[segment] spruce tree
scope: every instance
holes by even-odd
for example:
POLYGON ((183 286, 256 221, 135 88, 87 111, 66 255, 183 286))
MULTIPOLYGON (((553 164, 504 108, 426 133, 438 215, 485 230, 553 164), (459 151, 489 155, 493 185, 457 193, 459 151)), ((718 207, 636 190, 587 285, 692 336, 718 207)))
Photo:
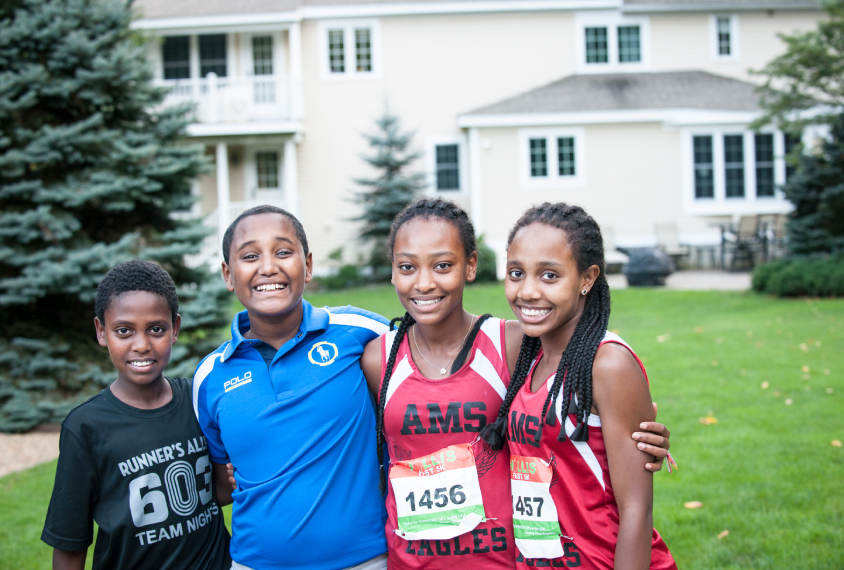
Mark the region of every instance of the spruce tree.
POLYGON ((161 109, 164 92, 152 86, 144 39, 130 29, 131 5, 119 0, 8 0, 0 5, 0 310, 0 431, 21 431, 41 422, 61 420, 68 410, 115 378, 106 351, 96 344, 93 325, 96 284, 111 267, 124 260, 139 258, 155 261, 169 271, 180 288, 183 325, 167 374, 190 374, 212 340, 207 332, 225 324, 227 295, 206 268, 187 268, 184 255, 197 252, 206 232, 197 221, 181 221, 171 214, 191 206, 190 181, 208 168, 199 147, 178 143, 187 121, 186 109, 161 109))
POLYGON ((382 115, 376 119, 377 133, 363 135, 374 152, 372 156, 363 156, 365 161, 380 172, 376 178, 360 178, 353 180, 368 190, 355 193, 355 201, 363 206, 363 214, 354 220, 364 222, 359 238, 370 247, 369 265, 372 269, 372 276, 374 280, 390 279, 390 265, 385 252, 385 245, 392 221, 403 208, 413 201, 425 185, 424 174, 408 172, 410 165, 420 157, 420 153, 412 150, 413 132, 401 132, 400 119, 386 108, 382 115))

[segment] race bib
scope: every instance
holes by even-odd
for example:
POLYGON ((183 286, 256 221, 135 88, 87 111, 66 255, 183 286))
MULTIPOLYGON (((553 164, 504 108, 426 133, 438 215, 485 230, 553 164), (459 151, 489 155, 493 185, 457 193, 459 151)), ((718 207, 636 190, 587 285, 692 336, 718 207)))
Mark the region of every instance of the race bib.
POLYGON ((426 457, 397 462, 391 466, 389 474, 396 502, 398 527, 395 531, 397 535, 407 540, 434 539, 449 539, 473 530, 479 523, 486 520, 475 461, 470 444, 451 445, 426 457))
POLYGON ((549 464, 538 458, 512 455, 510 460, 511 482, 511 489, 513 504, 513 520, 515 541, 524 558, 554 559, 564 556, 557 510, 550 493, 550 486, 553 475, 553 471, 549 464))

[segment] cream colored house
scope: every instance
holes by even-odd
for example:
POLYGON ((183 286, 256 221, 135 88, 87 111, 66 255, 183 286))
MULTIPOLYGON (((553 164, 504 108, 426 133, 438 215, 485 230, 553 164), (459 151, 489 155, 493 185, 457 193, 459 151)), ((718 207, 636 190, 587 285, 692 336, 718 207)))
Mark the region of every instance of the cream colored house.
MULTIPOLYGON (((196 116, 187 133, 217 161, 215 173, 196 182, 196 213, 223 230, 240 211, 261 203, 278 204, 299 216, 307 229, 318 269, 325 267, 326 255, 340 245, 353 260, 356 230, 351 178, 372 175, 359 156, 369 151, 360 133, 369 132, 386 103, 415 134, 431 194, 452 198, 469 210, 477 228, 503 258, 507 231, 523 209, 545 200, 582 204, 621 247, 654 244, 657 224, 674 226, 682 243, 705 245, 720 242, 717 225, 744 214, 775 214, 790 210, 778 189, 788 175, 783 157, 792 141, 774 129, 753 134, 746 127, 759 113, 753 88, 762 79, 748 74, 784 50, 777 33, 811 29, 823 14, 814 0, 408 0, 178 0, 137 0, 137 27, 157 37, 148 54, 161 84, 172 88, 167 102, 196 102, 196 116)), ((210 239, 203 260, 219 258, 219 232, 210 239)))

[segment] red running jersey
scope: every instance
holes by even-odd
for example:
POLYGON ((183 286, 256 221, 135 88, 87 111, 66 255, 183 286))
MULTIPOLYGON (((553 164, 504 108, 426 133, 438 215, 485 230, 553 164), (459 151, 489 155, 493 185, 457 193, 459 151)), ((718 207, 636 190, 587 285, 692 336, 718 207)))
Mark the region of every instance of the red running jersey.
MULTIPOLYGON (((482 428, 495 420, 510 380, 506 357, 504 320, 489 318, 481 326, 466 362, 455 374, 439 380, 425 378, 418 370, 411 356, 407 334, 400 344, 387 391, 384 415, 384 431, 391 462, 425 456, 450 445, 471 443, 477 439, 482 428)), ((509 451, 505 448, 496 453, 480 439, 471 448, 475 458, 486 518, 473 530, 449 540, 406 540, 396 535, 397 521, 396 499, 392 485, 388 483, 386 535, 389 567, 393 569, 454 569, 456 564, 469 564, 468 569, 514 569, 515 557, 509 482, 509 451)), ((396 331, 382 335, 382 378, 396 331)))
MULTIPOLYGON (((534 394, 530 391, 532 371, 514 399, 508 417, 508 440, 511 454, 550 460, 556 472, 549 490, 556 506, 563 537, 564 557, 549 561, 525 559, 517 549, 517 565, 519 569, 542 566, 609 570, 613 569, 619 522, 618 506, 614 497, 599 415, 590 414, 588 421, 589 439, 585 442, 573 442, 569 437, 563 442, 558 441, 559 426, 543 426, 541 442, 536 441, 542 409, 554 379, 554 374, 534 394)), ((677 569, 676 565, 665 543, 654 528, 650 569, 657 570, 677 569)), ((610 342, 619 344, 630 350, 647 378, 644 367, 630 347, 614 333, 607 332, 601 344, 610 342)), ((575 412, 566 416, 566 432, 570 436, 577 425, 575 412)), ((557 421, 562 422, 562 397, 558 397, 556 403, 557 421)), ((541 351, 533 365, 541 358, 541 351)))

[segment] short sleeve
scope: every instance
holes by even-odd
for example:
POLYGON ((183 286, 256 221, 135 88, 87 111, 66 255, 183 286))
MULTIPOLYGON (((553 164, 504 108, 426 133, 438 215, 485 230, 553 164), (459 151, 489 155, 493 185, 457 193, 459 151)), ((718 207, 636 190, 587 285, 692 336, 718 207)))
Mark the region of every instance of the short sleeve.
POLYGON ((220 464, 229 463, 229 458, 222 440, 219 427, 216 421, 216 416, 210 408, 206 380, 213 372, 213 366, 223 356, 220 354, 212 354, 200 363, 194 376, 192 388, 194 410, 200 427, 208 444, 210 457, 213 462, 220 464))
POLYGON ((326 307, 330 315, 330 323, 333 325, 340 325, 357 340, 361 347, 365 347, 367 343, 376 338, 389 331, 388 321, 383 317, 375 313, 354 307, 350 306, 344 307, 326 307))
POLYGON ((97 477, 91 457, 76 435, 63 425, 60 437, 60 452, 54 486, 41 539, 50 546, 64 551, 78 551, 87 549, 93 541, 93 511, 98 495, 97 477))

